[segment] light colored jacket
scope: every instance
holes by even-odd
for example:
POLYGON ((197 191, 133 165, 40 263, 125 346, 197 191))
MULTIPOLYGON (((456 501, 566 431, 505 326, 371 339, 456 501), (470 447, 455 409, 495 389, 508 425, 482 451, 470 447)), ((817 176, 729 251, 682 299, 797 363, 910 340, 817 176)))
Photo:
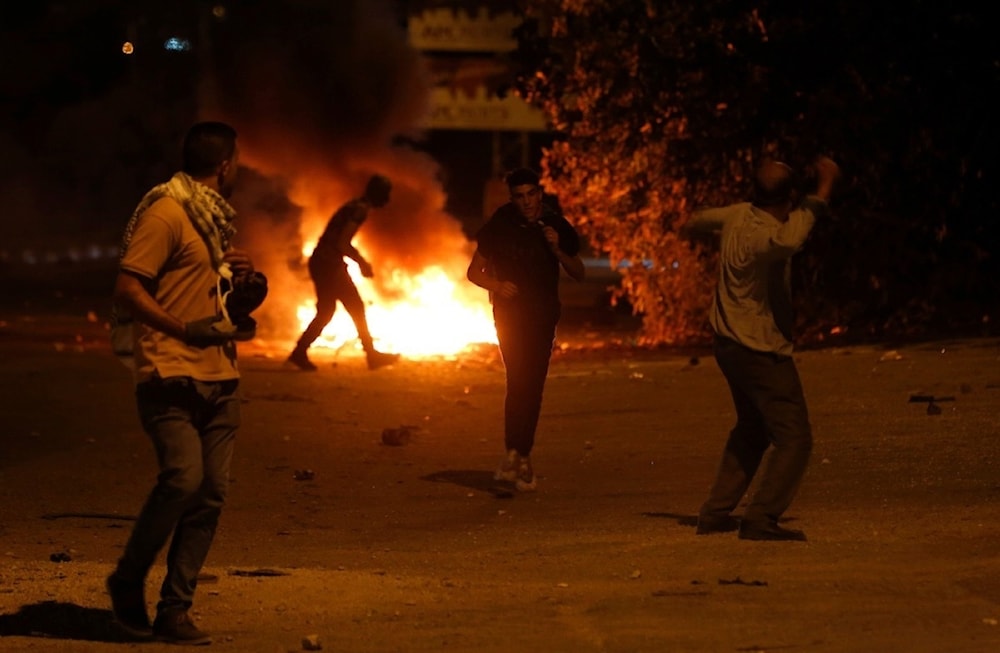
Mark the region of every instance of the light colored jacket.
POLYGON ((721 231, 719 278, 714 301, 710 311, 710 323, 716 333, 757 351, 788 355, 792 354, 792 327, 794 319, 791 301, 790 274, 790 258, 805 242, 819 214, 825 214, 828 205, 818 197, 808 197, 797 210, 790 211, 787 222, 781 222, 769 213, 747 202, 697 211, 685 228, 694 232, 721 231))

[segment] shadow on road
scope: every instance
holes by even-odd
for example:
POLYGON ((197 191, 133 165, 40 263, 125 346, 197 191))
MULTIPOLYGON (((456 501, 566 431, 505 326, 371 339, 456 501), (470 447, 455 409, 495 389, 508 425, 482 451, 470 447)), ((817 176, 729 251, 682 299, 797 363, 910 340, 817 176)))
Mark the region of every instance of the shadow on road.
POLYGON ((11 614, 0 614, 0 637, 11 636, 19 636, 116 643, 124 643, 146 641, 132 636, 120 629, 114 621, 111 611, 107 609, 87 608, 71 603, 51 601, 21 606, 18 612, 11 614))
POLYGON ((678 525, 690 527, 696 527, 698 519, 697 515, 687 515, 665 512, 643 512, 642 515, 646 517, 672 519, 677 521, 678 525))
POLYGON ((422 476, 421 480, 433 482, 450 483, 490 494, 497 498, 511 498, 514 494, 513 484, 494 480, 492 471, 480 470, 445 470, 422 476))
MULTIPOLYGON (((672 519, 676 521, 678 525, 690 527, 696 527, 698 523, 698 515, 688 515, 666 512, 642 512, 643 517, 672 519)), ((782 524, 797 521, 796 517, 783 517, 778 521, 782 524)))

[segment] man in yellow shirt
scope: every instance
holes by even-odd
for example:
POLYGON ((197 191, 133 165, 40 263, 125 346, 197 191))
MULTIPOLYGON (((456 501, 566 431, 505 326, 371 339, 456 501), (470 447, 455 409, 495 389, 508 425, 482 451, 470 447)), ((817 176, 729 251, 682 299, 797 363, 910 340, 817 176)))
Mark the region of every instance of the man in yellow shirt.
POLYGON ((211 638, 195 626, 187 613, 192 604, 198 576, 210 548, 227 492, 234 437, 241 420, 235 341, 253 337, 253 321, 230 319, 226 299, 238 279, 254 273, 249 255, 231 247, 235 212, 226 200, 235 182, 238 158, 235 129, 223 123, 207 122, 192 126, 183 142, 183 170, 145 195, 127 226, 114 293, 116 307, 134 321, 133 347, 137 401, 141 422, 155 449, 160 471, 156 482, 143 507, 116 568, 106 581, 116 619, 130 633, 182 644, 208 644, 211 638), (169 541, 167 567, 154 622, 150 624, 144 596, 145 579, 156 557, 169 541))

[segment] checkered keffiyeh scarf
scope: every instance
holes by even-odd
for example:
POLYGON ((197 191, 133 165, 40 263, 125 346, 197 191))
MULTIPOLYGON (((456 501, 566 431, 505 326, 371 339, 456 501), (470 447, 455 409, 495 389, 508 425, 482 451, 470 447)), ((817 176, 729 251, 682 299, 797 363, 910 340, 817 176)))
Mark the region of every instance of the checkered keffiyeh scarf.
POLYGON ((177 172, 169 181, 156 186, 146 193, 136 208, 126 226, 120 249, 120 262, 124 257, 139 218, 153 203, 164 197, 170 197, 181 205, 204 240, 212 257, 213 266, 225 279, 231 277, 228 267, 223 261, 223 257, 236 231, 232 223, 236 216, 235 210, 221 195, 214 190, 196 181, 184 172, 177 172))
MULTIPOLYGON (((123 260, 140 217, 154 203, 164 197, 170 197, 181 205, 204 241, 210 253, 213 267, 220 276, 217 284, 221 285, 221 279, 232 280, 232 272, 223 258, 236 231, 233 222, 236 216, 235 210, 218 192, 196 181, 184 172, 176 172, 169 181, 158 185, 147 192, 138 204, 125 228, 119 252, 119 262, 123 260)), ((125 309, 115 304, 112 308, 111 319, 113 342, 117 340, 114 336, 115 330, 131 324, 132 319, 125 309)), ((224 293, 218 292, 220 312, 226 314, 224 293)), ((115 344, 116 352, 127 344, 115 344)))

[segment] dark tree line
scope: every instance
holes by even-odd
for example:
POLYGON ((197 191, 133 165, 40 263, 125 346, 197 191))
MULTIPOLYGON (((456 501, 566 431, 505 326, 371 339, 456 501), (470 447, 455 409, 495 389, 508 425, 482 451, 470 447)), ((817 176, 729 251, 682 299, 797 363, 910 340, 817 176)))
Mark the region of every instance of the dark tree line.
POLYGON ((835 0, 826 3, 620 0, 529 0, 517 55, 520 94, 546 111, 559 135, 542 162, 551 187, 591 240, 617 260, 647 263, 626 269, 622 293, 642 315, 650 342, 684 342, 703 338, 714 262, 712 249, 677 241, 676 231, 694 206, 742 200, 747 195, 747 176, 756 160, 771 154, 803 168, 817 153, 828 153, 841 164, 844 175, 831 220, 820 223, 794 265, 803 340, 828 338, 831 328, 854 337, 878 337, 988 328, 996 313, 998 284, 996 198, 998 129, 990 99, 1000 83, 1000 52, 983 9, 969 4, 904 0, 896 4, 835 0))

